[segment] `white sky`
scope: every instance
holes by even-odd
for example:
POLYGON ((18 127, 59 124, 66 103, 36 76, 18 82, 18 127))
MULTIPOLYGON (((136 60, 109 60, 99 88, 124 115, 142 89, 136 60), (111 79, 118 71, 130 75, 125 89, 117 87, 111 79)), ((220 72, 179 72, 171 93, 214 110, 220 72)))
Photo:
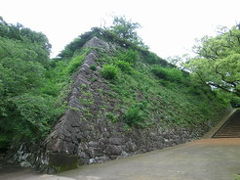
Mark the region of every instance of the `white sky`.
POLYGON ((14 23, 18 22, 36 31, 40 31, 47 35, 52 46, 52 56, 57 55, 64 47, 68 43, 80 34, 90 30, 91 27, 105 25, 106 21, 108 25, 112 15, 124 15, 129 18, 134 22, 140 23, 142 27, 138 32, 142 39, 150 48, 154 52, 164 58, 170 56, 181 55, 190 51, 194 43, 195 38, 199 38, 207 34, 214 34, 218 25, 222 25, 230 27, 240 21, 240 0, 0 0, 0 15, 9 23, 14 23))

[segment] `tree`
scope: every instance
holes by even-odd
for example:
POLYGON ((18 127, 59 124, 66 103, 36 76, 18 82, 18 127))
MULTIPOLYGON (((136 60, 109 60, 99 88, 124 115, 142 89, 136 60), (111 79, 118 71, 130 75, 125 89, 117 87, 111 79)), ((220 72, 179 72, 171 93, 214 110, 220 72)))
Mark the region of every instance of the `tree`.
POLYGON ((8 148, 12 141, 16 144, 22 139, 28 140, 28 142, 42 137, 47 131, 50 126, 49 124, 55 118, 54 106, 55 98, 46 93, 43 92, 44 87, 46 90, 46 84, 47 78, 46 73, 50 65, 49 55, 50 49, 50 45, 47 38, 44 34, 35 32, 28 28, 26 28, 19 24, 15 25, 9 24, 0 17, 0 150, 8 148))
POLYGON ((233 94, 240 97, 240 31, 239 26, 235 26, 230 29, 223 28, 220 34, 214 37, 210 37, 206 36, 202 38, 199 42, 199 44, 194 47, 195 52, 199 55, 187 62, 186 66, 192 71, 192 74, 198 78, 197 79, 210 86, 221 90, 225 92, 233 94))
MULTIPOLYGON (((25 27, 22 25, 18 23, 16 25, 10 24, 4 21, 2 17, 0 17, 0 36, 1 40, 5 38, 5 41, 15 41, 20 43, 25 46, 29 46, 22 49, 26 49, 24 50, 30 49, 35 52, 35 58, 30 60, 34 60, 38 61, 46 66, 48 61, 51 48, 51 45, 48 40, 46 36, 42 33, 36 32, 30 29, 25 27)), ((14 52, 14 46, 13 48, 12 52, 14 52)), ((4 49, 7 50, 7 48, 4 49)))
POLYGON ((125 19, 127 18, 123 16, 119 17, 115 16, 113 20, 113 24, 110 28, 110 31, 117 35, 119 37, 123 39, 125 39, 131 42, 141 46, 145 46, 144 45, 141 38, 138 36, 136 30, 141 27, 139 23, 134 22, 130 22, 132 21, 125 19))

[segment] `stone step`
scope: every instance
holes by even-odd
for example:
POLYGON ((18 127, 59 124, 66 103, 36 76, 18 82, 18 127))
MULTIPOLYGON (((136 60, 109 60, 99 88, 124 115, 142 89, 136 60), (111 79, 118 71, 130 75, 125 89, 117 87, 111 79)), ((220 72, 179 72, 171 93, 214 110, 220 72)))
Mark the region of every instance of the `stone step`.
POLYGON ((240 111, 238 111, 232 115, 229 119, 215 134, 214 136, 213 134, 213 138, 240 138, 240 111))

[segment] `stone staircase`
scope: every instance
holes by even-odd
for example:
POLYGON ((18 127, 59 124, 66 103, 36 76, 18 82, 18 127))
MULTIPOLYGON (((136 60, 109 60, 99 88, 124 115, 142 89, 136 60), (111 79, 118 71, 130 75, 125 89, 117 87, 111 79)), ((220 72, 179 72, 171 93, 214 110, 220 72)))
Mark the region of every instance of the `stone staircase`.
POLYGON ((213 136, 212 138, 240 138, 240 110, 239 110, 235 112, 223 125, 213 136))

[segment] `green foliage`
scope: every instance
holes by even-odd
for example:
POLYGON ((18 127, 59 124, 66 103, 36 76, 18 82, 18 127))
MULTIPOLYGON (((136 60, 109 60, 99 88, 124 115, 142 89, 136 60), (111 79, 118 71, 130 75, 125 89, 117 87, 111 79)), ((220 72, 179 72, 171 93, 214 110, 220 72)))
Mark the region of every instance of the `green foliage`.
POLYGON ((152 73, 156 76, 161 79, 167 79, 167 70, 166 72, 165 68, 159 67, 155 67, 152 69, 152 73))
POLYGON ((23 140, 32 142, 40 139, 46 135, 54 120, 62 113, 63 105, 57 105, 59 88, 58 90, 55 85, 48 77, 48 72, 51 66, 49 58, 50 45, 45 35, 33 31, 18 24, 14 25, 9 24, 0 18, 0 120, 0 150, 5 149, 14 141, 15 144, 23 140))
POLYGON ((2 19, 0 19, 0 36, 8 39, 12 39, 26 42, 39 44, 44 50, 49 51, 50 51, 51 46, 49 43, 47 38, 44 34, 33 31, 31 29, 27 28, 20 24, 19 23, 16 25, 9 24, 2 19))
POLYGON ((231 105, 236 108, 239 107, 240 107, 240 97, 238 96, 232 96, 232 98, 230 100, 231 105))
POLYGON ((166 63, 165 62, 165 61, 157 56, 156 54, 148 51, 147 51, 143 53, 144 61, 145 62, 149 64, 162 64, 163 66, 168 64, 166 63))
POLYGON ((67 45, 66 45, 64 49, 58 56, 63 59, 68 59, 73 57, 75 53, 81 49, 86 42, 95 36, 99 38, 103 39, 109 42, 117 43, 119 46, 124 47, 137 46, 132 43, 126 40, 119 37, 114 33, 107 29, 98 28, 94 27, 96 28, 92 28, 91 31, 87 32, 82 34, 76 38, 71 42, 67 45))
POLYGON ((61 111, 61 109, 59 108, 53 108, 55 103, 54 98, 53 98, 49 96, 42 97, 38 95, 33 95, 28 93, 20 96, 14 97, 10 99, 9 100, 13 109, 15 109, 14 116, 18 117, 17 121, 12 128, 16 131, 15 133, 19 135, 15 138, 19 138, 20 141, 22 138, 34 140, 45 136, 50 128, 50 124, 54 121, 61 111))
POLYGON ((159 63, 161 59, 155 54, 153 53, 148 53, 147 58, 146 57, 145 62, 149 63, 150 64, 158 64, 158 61, 159 63))
POLYGON ((113 26, 110 27, 111 32, 112 32, 118 36, 119 37, 123 39, 125 39, 138 45, 143 45, 142 41, 138 35, 137 34, 136 29, 137 29, 141 26, 137 23, 131 22, 131 21, 126 19, 126 17, 117 17, 115 16, 113 20, 113 26))
MULTIPOLYGON (((115 94, 113 99, 118 99, 119 103, 114 112, 122 111, 125 108, 125 113, 119 115, 119 120, 122 119, 128 127, 145 128, 153 125, 160 126, 172 126, 185 127, 189 128, 203 126, 207 127, 215 123, 219 114, 216 112, 222 112, 226 104, 226 103, 216 97, 215 93, 212 92, 210 88, 196 82, 190 78, 189 74, 180 70, 179 69, 167 66, 163 67, 158 65, 146 63, 141 59, 131 66, 133 73, 119 73, 118 78, 112 83, 110 85, 115 94), (152 76, 153 72, 158 77, 157 79, 152 76)), ((100 61, 103 63, 111 63, 117 65, 120 60, 119 55, 121 51, 108 58, 106 54, 100 61)), ((141 58, 142 56, 137 55, 141 58)))
POLYGON ((89 50, 85 50, 85 51, 84 53, 72 58, 69 62, 66 70, 68 74, 70 74, 74 73, 81 64, 82 64, 85 57, 88 51, 89 50))
POLYGON ((104 62, 111 63, 117 68, 118 68, 123 72, 127 73, 131 73, 133 69, 132 66, 135 65, 139 57, 137 51, 132 49, 121 49, 123 50, 119 51, 111 57, 105 56, 104 62))
MULTIPOLYGON (((64 49, 58 56, 58 57, 67 59, 72 58, 79 49, 81 49, 86 42, 95 36, 99 38, 118 45, 121 47, 125 48, 129 48, 131 50, 135 50, 137 49, 141 51, 147 52, 148 46, 144 45, 140 38, 138 36, 134 36, 134 38, 129 38, 128 39, 129 35, 125 36, 125 39, 122 35, 117 34, 119 33, 121 34, 121 32, 116 31, 115 26, 117 29, 122 25, 119 25, 115 24, 115 25, 109 28, 101 28, 95 27, 91 29, 91 31, 82 34, 76 38, 71 42, 67 45, 66 45, 64 49)), ((134 33, 136 33, 135 30, 134 33)), ((127 22, 130 23, 132 22, 127 22)))
POLYGON ((92 30, 88 32, 82 34, 76 38, 71 42, 67 45, 66 45, 64 49, 58 56, 61 58, 71 58, 73 57, 75 52, 82 48, 85 43, 93 37, 98 35, 100 31, 100 29, 98 28, 92 28, 92 30))
MULTIPOLYGON (((68 93, 72 75, 82 63, 89 51, 86 49, 81 49, 86 41, 95 36, 111 41, 119 45, 117 53, 103 54, 101 59, 98 59, 98 65, 104 65, 100 73, 105 79, 114 80, 107 83, 113 92, 104 94, 106 97, 106 102, 112 105, 115 101, 110 101, 113 97, 118 103, 112 114, 107 112, 106 116, 112 123, 122 119, 128 127, 144 128, 154 123, 158 126, 158 123, 183 127, 194 127, 206 125, 213 122, 208 119, 212 119, 216 117, 215 111, 221 112, 226 105, 212 93, 209 88, 205 89, 198 84, 186 84, 189 75, 175 68, 171 68, 168 63, 145 49, 139 47, 139 40, 135 33, 127 35, 128 31, 124 32, 121 26, 129 27, 125 19, 117 19, 112 31, 96 28, 80 36, 67 46, 56 59, 49 60, 49 50, 50 46, 45 36, 18 25, 16 26, 8 24, 0 19, 0 131, 0 150, 9 147, 12 142, 17 143, 23 140, 31 142, 38 141, 46 136, 54 122, 64 111, 65 107, 63 101, 68 93), (170 84, 169 86, 163 86, 159 83, 159 79, 153 78, 152 73, 170 84)), ((95 114, 91 112, 90 106, 94 105, 94 99, 86 92, 88 88, 85 84, 80 86, 84 96, 80 101, 86 107, 83 112, 86 118, 92 118, 95 114)), ((231 66, 234 66, 238 56, 228 56, 232 60, 222 63, 232 62, 231 66)), ((135 26, 130 26, 130 32, 135 30, 135 26)), ((109 111, 107 105, 100 109, 109 111)), ((92 65, 89 69, 96 70, 96 66, 92 65)))
POLYGON ((3 87, 2 91, 3 95, 12 96, 14 96, 28 91, 33 90, 42 86, 45 70, 42 65, 37 62, 24 62, 23 60, 16 58, 17 59, 11 58, 4 58, 0 60, 0 73, 1 83, 3 87))
POLYGON ((168 81, 177 82, 182 82, 184 77, 182 71, 175 68, 170 68, 158 66, 154 66, 151 71, 152 71, 152 73, 160 79, 163 79, 168 81))
POLYGON ((208 85, 224 91, 228 93, 235 93, 235 95, 240 96, 240 52, 240 43, 239 45, 240 30, 236 27, 231 28, 233 29, 227 30, 225 29, 222 33, 214 37, 206 37, 202 38, 198 45, 195 46, 195 50, 198 54, 198 56, 190 60, 185 66, 193 72, 193 76, 198 80, 208 85))
POLYGON ((97 69, 96 65, 91 65, 90 68, 91 70, 96 71, 97 69))
POLYGON ((137 105, 133 105, 135 106, 132 106, 127 110, 123 116, 123 120, 128 126, 133 127, 133 126, 138 127, 144 127, 145 123, 144 121, 146 120, 147 116, 145 112, 139 107, 137 105))
MULTIPOLYGON (((0 148, 3 148, 10 144, 13 140, 17 142, 22 140, 33 141, 39 141, 39 139, 44 138, 48 133, 50 128, 56 119, 64 112, 65 106, 63 102, 62 102, 67 92, 68 85, 70 81, 70 76, 82 63, 88 51, 87 49, 80 51, 79 55, 68 60, 63 61, 56 60, 52 62, 49 61, 48 69, 44 68, 38 61, 27 61, 21 58, 5 57, 0 59, 0 96, 1 100, 0 107, 0 116, 1 120, 0 125, 0 136, 1 141, 0 148)), ((18 52, 22 52, 20 48, 18 52)))
POLYGON ((119 60, 119 61, 116 62, 116 66, 123 72, 127 73, 131 73, 132 69, 131 65, 129 64, 131 63, 127 63, 129 62, 119 60))
POLYGON ((102 76, 106 79, 111 80, 113 80, 117 78, 119 71, 117 67, 113 65, 107 64, 105 65, 104 65, 101 71, 102 76))
POLYGON ((3 19, 0 19, 0 57, 10 57, 8 56, 22 58, 27 60, 38 61, 44 65, 47 66, 48 57, 50 53, 51 46, 48 41, 47 37, 44 34, 33 31, 28 28, 23 27, 21 24, 14 25, 6 23, 3 19))
POLYGON ((138 58, 138 54, 137 51, 136 51, 132 49, 130 49, 123 51, 119 52, 116 58, 120 60, 125 61, 131 64, 135 64, 138 58))

